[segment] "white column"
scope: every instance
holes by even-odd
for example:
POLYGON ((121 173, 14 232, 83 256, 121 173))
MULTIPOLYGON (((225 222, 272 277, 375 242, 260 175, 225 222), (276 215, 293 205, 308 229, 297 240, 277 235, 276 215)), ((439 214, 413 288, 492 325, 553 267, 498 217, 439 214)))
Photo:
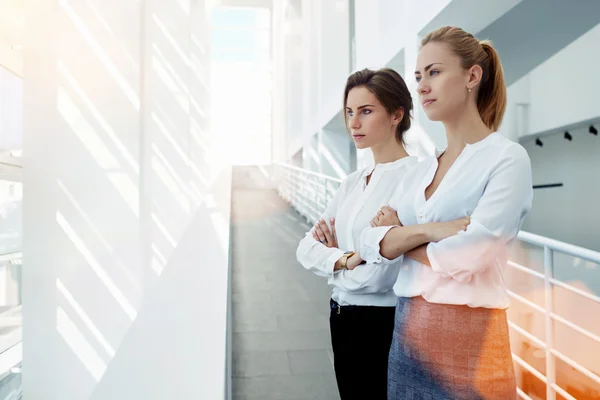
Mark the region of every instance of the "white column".
POLYGON ((274 1, 272 11, 272 52, 273 56, 272 61, 272 126, 272 162, 284 162, 288 161, 287 146, 286 147, 287 137, 286 126, 287 92, 288 88, 286 82, 287 75, 286 64, 286 52, 285 48, 288 40, 291 22, 285 18, 285 11, 286 5, 284 2, 274 1))
POLYGON ((118 2, 79 0, 28 0, 23 8, 28 11, 24 77, 24 202, 23 329, 23 398, 44 400, 206 398, 223 397, 225 382, 225 340, 230 169, 219 163, 208 121, 208 36, 204 1, 125 0, 118 2), (208 311, 201 304, 212 304, 208 311))

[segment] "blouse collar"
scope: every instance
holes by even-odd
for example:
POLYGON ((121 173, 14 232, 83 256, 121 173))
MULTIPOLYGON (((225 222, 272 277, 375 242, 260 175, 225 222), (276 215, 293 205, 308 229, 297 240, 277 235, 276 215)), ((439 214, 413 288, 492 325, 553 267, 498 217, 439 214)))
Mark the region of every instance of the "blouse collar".
POLYGON ((365 177, 371 174, 376 169, 380 171, 385 171, 395 169, 403 165, 410 160, 415 159, 415 156, 406 156, 392 162, 375 164, 374 162, 364 168, 362 176, 365 177))
MULTIPOLYGON (((497 138, 500 134, 496 132, 493 132, 483 139, 471 144, 466 144, 463 151, 469 152, 478 150, 486 146, 495 143, 497 138)), ((435 159, 439 158, 445 151, 447 149, 439 150, 436 147, 435 152, 435 159)))

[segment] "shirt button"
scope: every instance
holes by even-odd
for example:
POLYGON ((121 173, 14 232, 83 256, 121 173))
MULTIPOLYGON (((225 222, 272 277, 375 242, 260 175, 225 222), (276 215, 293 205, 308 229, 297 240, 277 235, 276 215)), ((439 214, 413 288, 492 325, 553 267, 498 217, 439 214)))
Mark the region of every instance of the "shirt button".
POLYGON ((418 217, 421 219, 423 218, 423 213, 420 213, 418 217))

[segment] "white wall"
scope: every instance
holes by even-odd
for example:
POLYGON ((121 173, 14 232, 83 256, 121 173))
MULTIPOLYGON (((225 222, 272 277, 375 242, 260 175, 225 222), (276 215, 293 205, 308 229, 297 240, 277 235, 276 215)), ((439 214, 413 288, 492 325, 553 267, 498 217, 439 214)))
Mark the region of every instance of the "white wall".
MULTIPOLYGON (((569 131, 573 138, 572 142, 563 138, 564 131, 560 131, 553 135, 541 138, 544 147, 534 145, 535 137, 522 142, 531 157, 534 185, 557 183, 563 183, 563 187, 535 189, 533 207, 524 224, 523 229, 537 234, 598 251, 600 251, 600 213, 597 208, 600 203, 600 137, 589 134, 587 125, 569 131)), ((597 120, 596 128, 600 128, 600 119, 597 120)))
POLYGON ((600 91, 600 77, 593 73, 586 73, 587 67, 600 64, 600 53, 591 51, 600 40, 600 24, 563 49, 517 82, 509 87, 509 101, 507 115, 502 130, 514 128, 530 155, 532 161, 534 184, 556 183, 561 182, 565 185, 559 188, 539 189, 535 191, 534 206, 522 229, 559 240, 600 251, 600 231, 597 227, 600 214, 594 210, 600 199, 600 187, 597 183, 600 170, 598 159, 600 144, 598 137, 588 134, 588 124, 581 124, 582 121, 597 120, 596 127, 600 129, 600 110, 596 96, 600 91), (526 104, 527 111, 519 117, 516 112, 516 103, 526 104), (542 133, 543 148, 535 145, 536 133, 542 133), (566 126, 574 140, 569 142, 563 138, 564 131, 566 126))
POLYGON ((598 98, 600 91, 600 75, 588 72, 588 68, 600 64, 600 53, 597 49, 600 41, 600 23, 538 67, 529 74, 531 98, 529 125, 529 132, 534 133, 548 130, 575 122, 600 117, 600 108, 598 98))
POLYGON ((20 53, 12 49, 5 44, 0 43, 0 55, 1 65, 8 70, 16 74, 17 75, 21 76, 23 72, 23 61, 22 57, 20 53))
POLYGON ((350 57, 349 16, 348 1, 335 0, 322 3, 320 10, 320 36, 317 40, 319 44, 318 75, 318 92, 315 101, 317 105, 317 120, 321 128, 330 120, 332 116, 339 113, 341 109, 343 92, 347 78, 350 73, 350 57))
POLYGON ((351 160, 352 155, 351 146, 354 146, 347 132, 342 130, 323 130, 321 138, 320 156, 321 166, 321 173, 338 178, 344 178, 353 171, 351 160))
POLYGON ((62 400, 103 399, 223 398, 225 392, 226 314, 230 193, 230 169, 215 162, 208 116, 208 27, 204 1, 163 2, 158 0, 109 2, 93 1, 47 2, 31 0, 24 7, 28 14, 24 77, 24 188, 24 244, 23 293, 24 317, 23 392, 26 399, 62 400))
POLYGON ((287 84, 287 76, 286 59, 290 57, 286 50, 286 41, 280 39, 286 35, 286 26, 288 23, 285 19, 285 13, 286 11, 284 2, 273 2, 272 11, 272 98, 271 106, 272 124, 272 135, 271 158, 273 162, 284 162, 288 160, 287 149, 287 121, 288 117, 287 112, 287 94, 289 87, 287 84))
POLYGON ((381 53, 382 34, 379 23, 380 14, 379 10, 382 5, 380 2, 368 2, 357 0, 355 3, 355 39, 356 63, 355 70, 360 70, 366 68, 378 68, 383 65, 386 61, 381 53))
POLYGON ((517 141, 520 136, 529 131, 529 122, 528 118, 531 98, 531 88, 529 75, 527 75, 511 85, 507 88, 507 105, 503 121, 500 127, 499 132, 512 140, 517 141))
POLYGON ((307 144, 310 139, 318 130, 319 95, 319 69, 321 29, 320 28, 320 9, 322 4, 309 0, 302 0, 302 27, 300 28, 302 35, 302 48, 303 52, 302 61, 303 68, 301 72, 303 77, 302 84, 303 118, 301 122, 302 130, 303 143, 307 144))
POLYGON ((285 85, 276 89, 285 91, 286 99, 285 103, 286 109, 286 128, 284 132, 278 133, 286 137, 286 158, 290 157, 303 147, 306 139, 307 131, 314 133, 306 124, 309 113, 306 109, 310 89, 305 82, 310 82, 310 77, 305 75, 309 64, 312 60, 306 56, 311 53, 305 49, 306 44, 304 24, 306 21, 302 15, 308 11, 302 6, 300 11, 289 7, 287 13, 288 17, 285 24, 283 35, 273 37, 283 41, 285 50, 285 85))

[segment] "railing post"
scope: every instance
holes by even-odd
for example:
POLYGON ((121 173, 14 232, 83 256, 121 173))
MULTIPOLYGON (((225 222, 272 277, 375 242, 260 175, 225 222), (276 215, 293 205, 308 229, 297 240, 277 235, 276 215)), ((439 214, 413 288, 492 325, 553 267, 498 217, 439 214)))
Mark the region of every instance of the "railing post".
POLYGON ((316 221, 318 220, 320 216, 318 213, 318 208, 319 210, 318 203, 318 193, 319 195, 318 186, 320 177, 315 177, 313 181, 313 187, 311 188, 313 195, 313 200, 314 220, 316 221))
POLYGON ((327 181, 321 177, 320 190, 321 199, 320 204, 320 211, 321 215, 324 213, 327 208, 328 204, 327 197, 326 192, 327 194, 327 181))
POLYGON ((556 400, 556 394, 552 385, 556 383, 556 376, 555 359, 551 351, 554 347, 554 324, 551 315, 553 312, 553 286, 550 281, 553 277, 553 270, 554 264, 553 255, 553 250, 547 246, 544 246, 544 266, 545 298, 545 319, 546 353, 546 377, 547 379, 546 400, 556 400))
POLYGON ((291 202, 295 207, 296 205, 296 195, 297 197, 296 183, 297 179, 296 174, 294 174, 290 171, 291 182, 290 186, 291 190, 290 196, 291 202))

